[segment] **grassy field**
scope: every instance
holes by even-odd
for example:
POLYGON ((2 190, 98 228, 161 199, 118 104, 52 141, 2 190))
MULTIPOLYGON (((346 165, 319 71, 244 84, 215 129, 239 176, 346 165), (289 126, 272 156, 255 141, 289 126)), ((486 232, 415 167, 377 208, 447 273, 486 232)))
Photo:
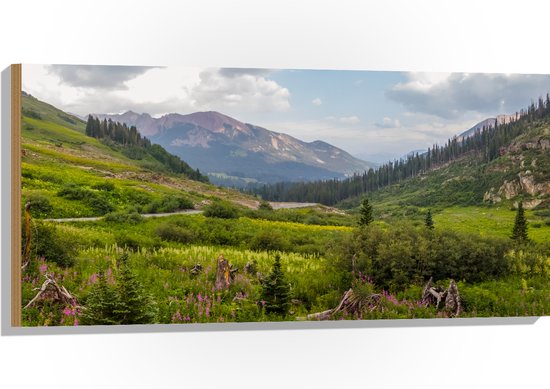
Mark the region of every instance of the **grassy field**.
MULTIPOLYGON (((26 95, 24 99, 22 181, 23 204, 31 202, 31 262, 23 275, 23 306, 31 300, 48 275, 75 295, 77 303, 65 305, 45 297, 23 311, 23 325, 70 325, 91 323, 87 313, 101 308, 126 323, 116 312, 123 306, 109 307, 110 298, 119 298, 122 304, 147 307, 147 314, 135 322, 164 323, 292 320, 336 307, 349 287, 362 297, 377 296, 377 304, 333 319, 373 319, 447 317, 447 313, 421 302, 423 284, 436 273, 439 285, 448 286, 450 277, 457 280, 464 307, 461 316, 541 315, 550 313, 550 250, 547 246, 550 234, 549 213, 527 210, 531 245, 516 247, 510 239, 515 213, 508 203, 500 206, 477 206, 469 200, 482 197, 482 185, 470 176, 451 177, 465 166, 456 165, 424 182, 419 178, 376 192, 372 197, 375 220, 371 229, 357 228, 357 209, 347 212, 320 206, 297 209, 257 209, 260 200, 230 189, 195 181, 166 171, 160 163, 147 156, 138 160, 127 157, 123 148, 84 135, 85 122, 26 95), (264 298, 279 255, 284 280, 276 287, 289 286, 288 306, 284 313, 268 312, 264 298), (216 281, 217 258, 222 254, 237 271, 230 285, 222 288, 216 281), (188 208, 202 209, 206 213, 142 219, 139 213, 168 213, 188 208), (64 218, 105 216, 94 222, 43 222, 47 218, 64 218), (432 211, 436 230, 430 231, 423 226, 427 209, 432 211)), ((499 172, 491 177, 496 182, 504 177, 499 172)))
MULTIPOLYGON (((499 207, 495 206, 487 207, 466 207, 453 206, 444 209, 434 214, 434 222, 437 228, 470 233, 482 236, 497 237, 505 238, 510 237, 514 223, 516 211, 506 207, 499 207)), ((538 243, 550 242, 550 224, 544 223, 547 219, 537 215, 532 211, 526 211, 526 216, 529 224, 528 237, 538 243)))

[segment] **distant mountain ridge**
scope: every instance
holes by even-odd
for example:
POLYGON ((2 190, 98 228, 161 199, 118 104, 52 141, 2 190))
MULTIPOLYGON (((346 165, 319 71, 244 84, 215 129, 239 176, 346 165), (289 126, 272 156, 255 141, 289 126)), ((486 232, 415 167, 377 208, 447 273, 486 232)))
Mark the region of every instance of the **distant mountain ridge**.
POLYGON ((230 177, 230 184, 238 184, 241 178, 248 183, 251 179, 256 182, 299 181, 307 181, 317 179, 343 178, 357 172, 363 172, 376 165, 356 158, 345 151, 322 141, 305 142, 286 134, 268 130, 262 127, 243 122, 218 112, 197 112, 185 115, 174 113, 155 118, 146 113, 140 114, 129 111, 119 115, 93 114, 101 119, 109 119, 135 126, 141 134, 164 147, 170 152, 181 157, 202 171, 209 172, 214 182, 223 183, 223 176, 230 177))
POLYGON ((499 124, 507 124, 518 119, 516 115, 510 115, 502 114, 495 117, 485 119, 475 125, 469 129, 458 135, 458 139, 461 140, 464 138, 467 138, 475 134, 476 131, 480 131, 485 127, 487 128, 494 127, 495 123, 499 124))

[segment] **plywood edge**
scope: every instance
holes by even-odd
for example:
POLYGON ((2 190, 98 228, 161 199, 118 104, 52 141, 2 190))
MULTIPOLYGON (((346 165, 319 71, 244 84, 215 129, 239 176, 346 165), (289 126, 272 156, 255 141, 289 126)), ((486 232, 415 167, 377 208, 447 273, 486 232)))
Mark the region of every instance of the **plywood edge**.
POLYGON ((11 66, 11 326, 16 327, 21 326, 21 309, 22 305, 21 284, 21 191, 21 133, 22 113, 21 109, 22 75, 22 64, 15 64, 11 66))

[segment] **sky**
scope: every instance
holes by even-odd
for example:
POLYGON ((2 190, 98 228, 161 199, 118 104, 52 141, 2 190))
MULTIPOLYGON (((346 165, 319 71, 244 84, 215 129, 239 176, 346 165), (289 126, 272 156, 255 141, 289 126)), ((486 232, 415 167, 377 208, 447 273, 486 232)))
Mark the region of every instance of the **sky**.
POLYGON ((261 69, 115 66, 78 65, 23 65, 23 90, 44 101, 68 112, 82 116, 92 113, 122 113, 130 110, 158 117, 168 113, 186 114, 199 111, 218 111, 241 121, 288 134, 305 141, 322 140, 341 148, 362 159, 380 163, 402 156, 413 150, 423 150, 436 143, 444 143, 447 139, 468 129, 484 119, 501 114, 513 114, 550 91, 550 75, 495 74, 477 73, 435 73, 332 70, 283 70, 261 69))

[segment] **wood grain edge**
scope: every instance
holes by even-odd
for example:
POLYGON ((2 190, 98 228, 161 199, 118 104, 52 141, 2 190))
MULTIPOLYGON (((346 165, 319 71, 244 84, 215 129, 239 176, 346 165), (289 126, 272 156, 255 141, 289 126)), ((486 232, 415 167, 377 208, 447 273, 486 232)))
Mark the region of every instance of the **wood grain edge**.
POLYGON ((11 326, 16 327, 21 327, 22 306, 21 273, 21 130, 22 120, 21 103, 22 81, 22 64, 15 64, 11 66, 11 177, 11 281, 11 326))

